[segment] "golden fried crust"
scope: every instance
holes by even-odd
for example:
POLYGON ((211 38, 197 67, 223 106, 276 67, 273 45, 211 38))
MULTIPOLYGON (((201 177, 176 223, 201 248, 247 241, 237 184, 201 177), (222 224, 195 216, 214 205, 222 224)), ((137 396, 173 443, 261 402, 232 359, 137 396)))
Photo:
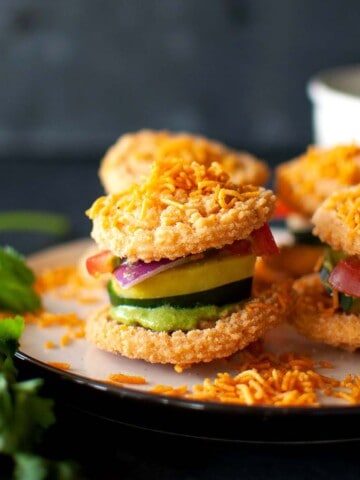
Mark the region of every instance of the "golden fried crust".
POLYGON ((314 225, 313 233, 318 236, 324 242, 329 244, 333 249, 343 251, 348 255, 360 255, 360 220, 359 216, 360 208, 360 185, 339 190, 328 197, 316 211, 312 218, 314 225))
POLYGON ((127 188, 133 183, 141 183, 150 173, 151 164, 160 148, 165 145, 167 141, 175 140, 179 143, 201 152, 206 149, 213 155, 215 155, 221 159, 225 170, 230 176, 230 180, 236 184, 242 184, 265 185, 270 176, 270 171, 265 162, 244 151, 235 151, 220 143, 201 136, 184 133, 174 133, 167 131, 141 130, 137 132, 124 134, 108 149, 100 163, 99 176, 106 193, 115 193, 127 188))
POLYGON ((298 182, 292 182, 291 173, 293 166, 298 164, 298 158, 281 165, 275 169, 275 190, 277 197, 283 201, 289 208, 303 215, 307 218, 311 217, 311 216, 319 204, 319 200, 311 194, 306 194, 297 191, 298 182))
POLYGON ((332 300, 325 290, 319 277, 318 274, 311 274, 295 281, 293 287, 298 296, 295 302, 295 307, 293 313, 289 316, 289 320, 300 333, 310 339, 349 351, 354 351, 360 347, 360 316, 355 314, 347 314, 343 312, 332 312, 332 300))
POLYGON ((86 324, 86 339, 101 349, 131 358, 141 359, 151 363, 191 365, 195 363, 208 362, 218 358, 225 358, 242 349, 251 343, 263 337, 267 331, 284 321, 290 304, 289 287, 285 285, 280 288, 268 291, 246 303, 242 303, 227 312, 216 322, 214 327, 210 328, 192 330, 188 332, 176 331, 170 334, 165 332, 158 333, 138 326, 125 326, 111 319, 108 314, 110 307, 105 307, 91 315, 86 324))
MULTIPOLYGON (((134 261, 141 259, 146 262, 157 261, 163 258, 173 259, 192 254, 200 253, 211 248, 220 248, 237 240, 247 238, 253 230, 258 229, 271 218, 275 203, 275 197, 271 191, 259 187, 258 193, 243 200, 238 200, 230 207, 221 207, 218 203, 216 193, 202 196, 189 196, 180 209, 177 205, 163 205, 159 203, 148 210, 145 218, 141 219, 141 204, 133 210, 125 213, 119 218, 118 196, 112 195, 98 199, 95 209, 90 215, 93 221, 92 237, 102 249, 111 250, 115 255, 134 261)), ((125 200, 122 195, 121 201, 125 200)))
POLYGON ((321 203, 333 192, 341 188, 360 183, 360 148, 355 145, 340 145, 330 149, 324 149, 312 146, 303 154, 278 166, 275 170, 275 191, 278 197, 290 208, 306 217, 310 218, 321 203))

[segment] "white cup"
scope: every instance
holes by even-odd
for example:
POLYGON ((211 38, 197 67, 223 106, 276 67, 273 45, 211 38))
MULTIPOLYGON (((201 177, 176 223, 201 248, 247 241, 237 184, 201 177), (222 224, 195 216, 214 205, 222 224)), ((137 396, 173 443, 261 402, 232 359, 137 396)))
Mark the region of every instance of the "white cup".
POLYGON ((327 70, 321 71, 316 74, 308 81, 307 88, 307 92, 312 104, 312 115, 313 137, 314 144, 323 147, 331 147, 337 144, 354 143, 360 144, 360 65, 354 65, 342 66, 327 70))

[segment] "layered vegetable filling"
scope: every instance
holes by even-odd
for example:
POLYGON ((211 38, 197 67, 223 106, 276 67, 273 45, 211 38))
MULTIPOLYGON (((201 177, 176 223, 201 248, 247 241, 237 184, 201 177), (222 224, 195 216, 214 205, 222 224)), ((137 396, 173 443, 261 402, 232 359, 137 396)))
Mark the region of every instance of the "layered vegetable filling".
POLYGON ((223 311, 233 304, 238 303, 250 297, 255 266, 256 256, 277 253, 278 250, 270 229, 267 224, 252 234, 249 239, 236 241, 220 250, 213 249, 197 255, 191 255, 175 260, 163 259, 157 262, 146 263, 139 261, 132 263, 122 260, 108 252, 103 252, 88 259, 87 266, 89 273, 96 276, 105 273, 111 273, 108 289, 111 305, 110 314, 111 318, 126 325, 139 325, 157 332, 180 330, 186 331, 207 326, 209 322, 217 320, 223 311))
POLYGON ((340 308, 347 313, 360 313, 360 258, 357 256, 347 256, 342 252, 333 250, 329 246, 324 253, 324 259, 319 274, 325 288, 331 296, 337 299, 340 308))
POLYGON ((243 300, 250 296, 256 256, 252 255, 246 255, 242 256, 214 254, 209 253, 201 260, 191 260, 187 263, 170 269, 153 276, 132 287, 124 289, 113 274, 108 286, 109 294, 112 307, 110 313, 113 319, 129 325, 137 324, 155 331, 172 331, 177 329, 186 330, 197 328, 204 319, 218 318, 223 306, 243 300))

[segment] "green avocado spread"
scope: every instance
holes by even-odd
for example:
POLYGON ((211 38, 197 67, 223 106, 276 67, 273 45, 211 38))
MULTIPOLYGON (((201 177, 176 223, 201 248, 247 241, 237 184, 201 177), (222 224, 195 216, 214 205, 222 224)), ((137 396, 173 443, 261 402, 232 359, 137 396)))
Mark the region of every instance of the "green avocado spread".
POLYGON ((176 308, 169 305, 165 305, 154 308, 147 308, 124 305, 111 307, 110 314, 112 319, 126 325, 141 326, 157 332, 170 332, 178 330, 188 331, 197 327, 200 321, 205 319, 208 320, 218 318, 219 314, 224 308, 211 305, 203 306, 192 308, 176 308))

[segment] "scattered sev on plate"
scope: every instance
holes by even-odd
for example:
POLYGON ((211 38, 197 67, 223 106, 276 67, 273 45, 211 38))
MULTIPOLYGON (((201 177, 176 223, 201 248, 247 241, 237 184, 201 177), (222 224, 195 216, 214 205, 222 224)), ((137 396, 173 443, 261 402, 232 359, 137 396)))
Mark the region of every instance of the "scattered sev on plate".
MULTIPOLYGON (((212 378, 208 377, 193 385, 187 385, 185 381, 179 386, 163 385, 148 381, 145 376, 129 374, 125 371, 109 373, 106 378, 99 380, 105 383, 121 386, 140 387, 150 393, 183 398, 195 401, 212 402, 252 406, 257 405, 283 407, 301 406, 312 407, 320 407, 324 398, 334 398, 351 405, 360 404, 360 375, 344 375, 341 379, 335 378, 328 374, 336 365, 321 360, 315 361, 311 356, 293 352, 277 354, 266 351, 262 342, 256 342, 230 359, 223 361, 222 371, 214 371, 212 378)), ((45 343, 45 349, 50 350, 59 346, 70 346, 77 339, 83 339, 84 321, 75 313, 54 313, 43 310, 24 315, 27 324, 37 328, 64 327, 65 331, 57 343, 51 340, 45 343)), ((63 269, 55 268, 39 275, 37 285, 42 292, 52 291, 64 285, 65 279, 72 278, 73 294, 83 287, 82 279, 78 281, 72 268, 63 269)), ((62 355, 61 360, 46 362, 57 369, 68 370, 72 367, 62 355)), ((174 367, 180 376, 183 370, 180 364, 174 367)), ((0 319, 10 315, 6 312, 0 312, 0 319)), ((82 300, 75 296, 80 303, 82 300)))
POLYGON ((202 384, 196 384, 190 389, 185 385, 178 387, 174 387, 163 385, 157 385, 150 390, 153 393, 171 396, 176 396, 199 401, 213 401, 223 403, 245 405, 261 405, 285 407, 294 406, 320 406, 320 396, 325 396, 342 399, 351 404, 360 404, 360 376, 347 375, 341 381, 319 372, 317 370, 332 369, 333 365, 324 361, 315 362, 311 357, 290 352, 277 355, 266 351, 252 353, 251 351, 247 350, 240 353, 240 362, 237 367, 238 373, 221 372, 217 373, 215 379, 205 378, 202 384))
MULTIPOLYGON (((84 328, 85 326, 85 321, 78 316, 77 314, 72 312, 55 314, 44 310, 41 310, 35 313, 27 313, 23 315, 26 323, 31 324, 29 323, 35 324, 40 328, 46 328, 54 326, 65 328, 65 332, 58 341, 58 346, 65 347, 70 344, 74 340, 84 338, 85 334, 84 328)), ((54 342, 50 340, 44 343, 44 348, 49 349, 57 348, 57 346, 54 342)))
POLYGON ((48 365, 61 370, 65 370, 65 371, 70 369, 71 367, 72 366, 68 363, 64 362, 57 362, 53 361, 55 362, 48 362, 47 361, 48 365))
POLYGON ((97 303, 99 299, 95 293, 91 292, 91 290, 95 291, 95 286, 93 282, 87 281, 79 271, 79 267, 76 265, 68 265, 59 267, 47 268, 36 275, 36 281, 34 287, 36 292, 40 295, 50 291, 55 293, 61 298, 66 299, 70 299, 74 298, 78 301, 85 304, 97 303))

